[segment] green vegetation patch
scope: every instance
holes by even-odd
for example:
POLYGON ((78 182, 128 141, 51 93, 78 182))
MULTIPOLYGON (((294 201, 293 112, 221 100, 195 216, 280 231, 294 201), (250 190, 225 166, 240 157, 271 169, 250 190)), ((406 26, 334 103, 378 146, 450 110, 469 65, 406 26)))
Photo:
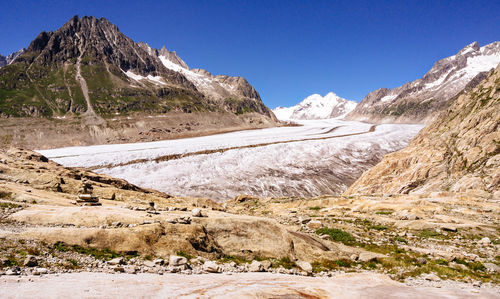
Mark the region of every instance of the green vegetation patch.
POLYGON ((13 208, 17 208, 22 207, 21 205, 7 202, 0 202, 0 208, 5 209, 13 208))
POLYGON ((333 228, 328 228, 324 227, 316 230, 316 234, 321 235, 326 235, 330 236, 333 241, 341 242, 347 245, 353 245, 356 241, 354 237, 349 233, 339 229, 333 228))
POLYGON ((280 259, 273 262, 272 265, 273 268, 278 268, 281 266, 286 269, 291 269, 297 265, 292 261, 291 261, 289 257, 284 257, 280 259))
POLYGON ((177 254, 179 256, 184 257, 188 260, 190 260, 194 258, 195 257, 183 251, 177 251, 176 255, 177 254))
POLYGON ((431 230, 422 230, 424 231, 420 231, 417 236, 421 238, 444 238, 445 236, 435 231, 431 230))
POLYGON ((390 215, 394 212, 392 211, 377 211, 376 214, 379 215, 390 215))
POLYGON ((312 210, 317 211, 323 208, 319 206, 312 206, 314 207, 309 207, 309 210, 312 210))
POLYGON ((1 190, 0 191, 0 199, 9 199, 11 197, 12 193, 10 192, 5 191, 1 190))
POLYGON ((379 230, 377 231, 387 230, 388 228, 388 226, 383 225, 374 223, 371 221, 367 219, 356 219, 354 223, 360 225, 364 226, 368 229, 379 230))
POLYGON ((138 255, 137 252, 129 252, 121 253, 115 252, 109 249, 100 249, 87 247, 83 247, 78 245, 68 245, 62 242, 57 242, 52 248, 56 250, 62 252, 71 252, 69 251, 75 252, 86 255, 89 255, 97 259, 104 260, 110 260, 117 257, 124 257, 129 259, 138 255))
POLYGON ((247 259, 240 257, 229 255, 225 255, 220 259, 219 260, 220 262, 225 263, 234 262, 239 265, 239 264, 243 264, 249 262, 247 259))
POLYGON ((311 264, 313 268, 313 272, 317 273, 323 271, 328 271, 341 268, 348 268, 352 267, 353 263, 353 262, 347 259, 340 259, 338 260, 327 260, 315 261, 311 264))

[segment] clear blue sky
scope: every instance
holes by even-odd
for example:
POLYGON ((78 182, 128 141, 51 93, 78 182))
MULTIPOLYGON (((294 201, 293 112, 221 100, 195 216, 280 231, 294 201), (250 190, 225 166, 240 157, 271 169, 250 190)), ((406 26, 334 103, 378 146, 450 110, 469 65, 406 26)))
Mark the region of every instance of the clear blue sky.
POLYGON ((213 73, 244 76, 253 84, 269 107, 293 105, 312 93, 326 94, 330 90, 345 98, 360 101, 368 92, 381 87, 393 88, 422 76, 436 60, 454 54, 467 44, 477 40, 481 46, 500 39, 500 1, 306 1, 235 1, 136 1, 125 0, 117 1, 11 1, 0 0, 0 53, 6 55, 27 45, 42 30, 56 30, 75 14, 105 17, 118 26, 123 33, 136 41, 143 41, 157 48, 164 45, 170 50, 175 50, 191 67, 204 68, 213 73))

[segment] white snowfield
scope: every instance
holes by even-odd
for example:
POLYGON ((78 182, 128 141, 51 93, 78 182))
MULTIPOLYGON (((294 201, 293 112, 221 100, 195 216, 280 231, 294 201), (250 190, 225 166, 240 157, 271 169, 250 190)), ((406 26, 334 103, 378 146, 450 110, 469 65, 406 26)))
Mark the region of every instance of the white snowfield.
POLYGON ((74 147, 37 151, 64 166, 94 167, 98 173, 103 173, 124 179, 139 186, 156 189, 177 196, 188 196, 207 197, 219 201, 227 200, 241 194, 250 194, 258 196, 313 196, 340 193, 367 169, 379 161, 384 154, 403 148, 418 132, 424 126, 418 125, 387 124, 375 126, 365 123, 329 119, 323 120, 299 121, 304 126, 296 127, 285 127, 235 132, 201 137, 143 143, 74 147))

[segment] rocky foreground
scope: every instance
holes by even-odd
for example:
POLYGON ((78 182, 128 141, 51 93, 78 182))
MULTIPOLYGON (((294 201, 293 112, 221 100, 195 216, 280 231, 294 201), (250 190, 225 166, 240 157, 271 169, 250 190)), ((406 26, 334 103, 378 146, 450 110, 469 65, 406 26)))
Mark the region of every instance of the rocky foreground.
POLYGON ((447 192, 413 195, 347 196, 326 196, 315 198, 259 198, 240 196, 226 203, 216 203, 202 198, 175 198, 162 193, 137 187, 122 180, 76 168, 65 168, 29 150, 11 149, 0 154, 0 283, 4 296, 64 296, 75 290, 88 297, 122 297, 125 293, 156 297, 172 296, 215 297, 233 292, 236 296, 322 298, 340 295, 347 297, 407 296, 428 297, 500 297, 500 224, 500 199, 485 193, 453 193, 447 192), (90 184, 92 192, 88 199, 98 200, 99 206, 85 204, 82 187, 90 184))

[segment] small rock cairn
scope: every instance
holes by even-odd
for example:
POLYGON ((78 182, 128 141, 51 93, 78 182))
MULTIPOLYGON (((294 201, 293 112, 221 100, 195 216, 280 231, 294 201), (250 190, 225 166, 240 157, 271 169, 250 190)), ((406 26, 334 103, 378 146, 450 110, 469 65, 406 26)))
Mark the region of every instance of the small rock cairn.
POLYGON ((150 214, 161 214, 156 210, 155 206, 155 203, 153 202, 149 202, 149 207, 147 209, 147 213, 150 214))
POLYGON ((92 195, 93 191, 93 187, 89 180, 83 180, 82 187, 80 188, 78 194, 79 192, 78 198, 76 201, 77 204, 83 206, 99 206, 103 205, 99 202, 99 197, 92 195))

